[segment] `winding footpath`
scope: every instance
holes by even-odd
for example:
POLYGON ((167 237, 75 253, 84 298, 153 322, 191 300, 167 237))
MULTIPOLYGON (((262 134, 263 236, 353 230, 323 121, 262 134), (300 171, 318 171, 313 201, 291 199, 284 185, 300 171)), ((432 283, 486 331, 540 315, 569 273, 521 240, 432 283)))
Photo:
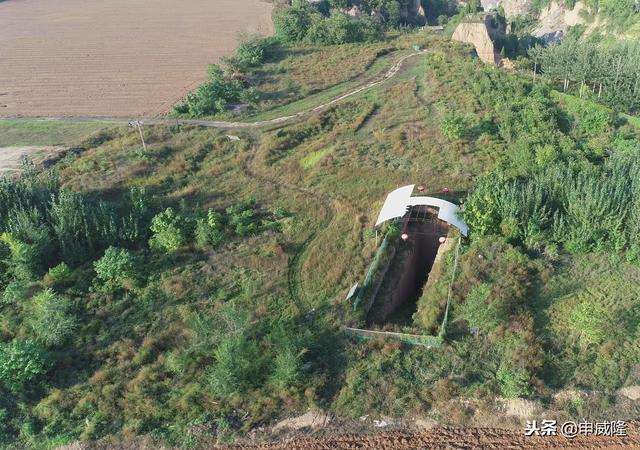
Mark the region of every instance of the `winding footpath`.
MULTIPOLYGON (((376 80, 367 82, 351 90, 328 101, 293 114, 255 122, 238 122, 191 119, 161 119, 153 118, 143 119, 84 117, 14 117, 0 118, 0 121, 5 120, 32 122, 32 121, 70 123, 85 123, 128 124, 138 121, 143 125, 188 125, 221 129, 257 129, 265 126, 282 125, 316 112, 320 111, 357 94, 371 89, 398 75, 405 61, 414 56, 425 54, 427 51, 419 51, 400 57, 383 76, 376 80)), ((304 290, 299 275, 304 253, 308 251, 313 241, 318 237, 319 233, 330 225, 336 216, 336 201, 325 195, 320 195, 312 190, 293 185, 259 172, 256 168, 255 159, 258 153, 253 151, 251 155, 244 163, 243 171, 250 176, 257 178, 278 188, 291 190, 307 195, 315 200, 324 211, 322 223, 300 246, 289 260, 287 278, 289 294, 298 311, 309 311, 312 307, 304 290)))
POLYGON ((325 109, 341 101, 381 84, 394 77, 399 73, 404 61, 414 56, 425 54, 425 50, 406 55, 398 59, 394 64, 380 79, 366 83, 346 93, 314 107, 303 110, 294 114, 261 121, 249 122, 220 121, 193 119, 188 119, 120 118, 98 117, 5 117, 0 120, 56 122, 65 123, 94 123, 117 124, 126 124, 137 121, 144 125, 189 125, 212 128, 225 129, 260 128, 264 126, 284 124, 300 118, 308 114, 325 109))

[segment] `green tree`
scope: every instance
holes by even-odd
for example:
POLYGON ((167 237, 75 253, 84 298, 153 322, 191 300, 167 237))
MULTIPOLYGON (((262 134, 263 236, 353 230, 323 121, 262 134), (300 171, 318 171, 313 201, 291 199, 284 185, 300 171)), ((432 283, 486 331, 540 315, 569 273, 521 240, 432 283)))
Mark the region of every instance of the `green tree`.
POLYGON ((256 36, 243 40, 236 51, 236 56, 224 60, 224 63, 233 70, 241 72, 245 72, 249 69, 263 64, 277 44, 277 39, 271 37, 267 38, 256 36))
POLYGON ((47 372, 50 367, 50 360, 46 351, 42 348, 34 341, 13 341, 8 343, 0 343, 0 384, 4 386, 15 393, 21 392, 35 383, 47 372))
POLYGON ((501 365, 496 374, 496 379, 498 382, 502 396, 509 399, 525 397, 531 394, 531 388, 529 382, 530 376, 526 370, 522 369, 516 369, 502 365, 501 365))
POLYGON ((156 215, 152 220, 151 226, 152 236, 149 243, 151 247, 156 250, 173 252, 187 244, 189 232, 188 231, 189 225, 188 220, 183 217, 174 211, 174 209, 169 207, 164 211, 156 215))
POLYGON ((53 290, 49 289, 41 292, 32 298, 33 308, 29 322, 33 333, 46 347, 62 345, 71 335, 77 327, 77 319, 70 313, 71 307, 69 302, 55 294, 53 290))
POLYGON ((101 280, 107 288, 120 288, 136 282, 138 277, 137 265, 138 265, 137 259, 128 250, 114 247, 109 247, 101 258, 93 264, 97 275, 97 278, 101 280))
POLYGON ((262 372, 257 345, 254 341, 250 341, 242 335, 228 335, 223 337, 214 353, 215 363, 209 375, 209 380, 213 390, 217 395, 224 397, 256 387, 262 379, 262 372))
POLYGON ((28 244, 17 239, 10 233, 4 233, 0 235, 0 240, 10 249, 10 258, 6 263, 10 272, 16 280, 27 281, 35 279, 39 270, 39 263, 37 255, 37 250, 35 246, 28 244))
POLYGON ((277 38, 286 43, 298 42, 303 40, 311 24, 313 9, 308 5, 298 5, 291 7, 285 7, 277 9, 273 15, 273 21, 277 38))
POLYGON ((211 246, 215 248, 223 243, 226 239, 224 231, 224 224, 222 215, 211 209, 208 209, 207 216, 205 219, 198 219, 196 224, 195 237, 196 243, 201 247, 211 246))
POLYGON ((187 114, 193 117, 216 114, 224 111, 229 103, 244 101, 255 101, 256 92, 254 88, 249 89, 245 89, 241 81, 239 80, 225 78, 224 72, 220 66, 213 64, 209 66, 208 79, 198 87, 196 91, 188 93, 183 102, 176 106, 175 111, 182 114, 187 114))
POLYGON ((458 140, 463 137, 466 131, 466 122, 464 118, 460 114, 453 112, 446 114, 440 126, 440 129, 443 135, 448 139, 453 141, 458 140))
POLYGON ((280 389, 294 386, 301 380, 302 352, 296 352, 294 348, 287 346, 286 347, 278 349, 274 361, 273 370, 270 377, 270 382, 276 387, 280 389))
POLYGON ((71 270, 66 263, 62 262, 54 267, 50 268, 47 273, 44 281, 50 285, 63 285, 69 282, 71 278, 72 274, 71 270))

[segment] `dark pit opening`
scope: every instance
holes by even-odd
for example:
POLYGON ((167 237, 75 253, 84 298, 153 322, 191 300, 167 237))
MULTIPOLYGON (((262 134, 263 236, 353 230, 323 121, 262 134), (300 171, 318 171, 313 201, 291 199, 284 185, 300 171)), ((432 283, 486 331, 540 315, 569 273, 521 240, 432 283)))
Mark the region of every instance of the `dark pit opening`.
POLYGON ((439 241, 441 237, 446 237, 449 230, 449 224, 437 219, 437 210, 427 207, 414 207, 410 215, 403 223, 402 232, 408 234, 407 242, 399 242, 396 253, 374 302, 368 317, 369 324, 387 324, 406 325, 411 323, 413 314, 417 311, 417 302, 421 296, 441 243, 439 241))

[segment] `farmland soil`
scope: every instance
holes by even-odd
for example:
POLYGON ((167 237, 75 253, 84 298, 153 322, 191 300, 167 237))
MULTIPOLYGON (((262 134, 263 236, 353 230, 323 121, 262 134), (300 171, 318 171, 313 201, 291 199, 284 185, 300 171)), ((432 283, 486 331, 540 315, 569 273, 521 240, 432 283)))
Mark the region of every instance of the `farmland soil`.
POLYGON ((64 0, 4 0, 0 5, 0 117, 29 116, 75 116, 152 117, 165 112, 187 92, 206 79, 206 64, 218 62, 221 57, 232 54, 238 43, 238 32, 248 32, 266 35, 272 32, 270 14, 272 5, 261 0, 113 0, 106 1, 64 0))
POLYGON ((365 433, 341 434, 321 438, 297 437, 270 444, 242 445, 218 448, 233 449, 289 449, 293 450, 348 449, 377 449, 381 450, 436 449, 532 449, 627 449, 640 448, 640 436, 638 432, 638 421, 629 424, 627 437, 579 436, 570 439, 560 436, 525 436, 524 429, 520 431, 494 428, 452 428, 436 427, 424 432, 398 431, 391 431, 376 433, 365 433))

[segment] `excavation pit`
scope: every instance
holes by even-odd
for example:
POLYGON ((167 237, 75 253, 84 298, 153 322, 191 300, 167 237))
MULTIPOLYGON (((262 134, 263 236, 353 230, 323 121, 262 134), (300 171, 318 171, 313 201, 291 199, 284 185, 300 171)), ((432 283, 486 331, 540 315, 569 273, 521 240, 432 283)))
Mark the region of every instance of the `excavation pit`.
POLYGON ((408 216, 403 219, 401 236, 398 240, 395 254, 367 317, 368 325, 383 325, 387 324, 404 325, 411 324, 413 315, 417 309, 417 301, 421 296, 441 244, 449 233, 450 225, 437 218, 438 210, 427 206, 414 206, 408 216))

